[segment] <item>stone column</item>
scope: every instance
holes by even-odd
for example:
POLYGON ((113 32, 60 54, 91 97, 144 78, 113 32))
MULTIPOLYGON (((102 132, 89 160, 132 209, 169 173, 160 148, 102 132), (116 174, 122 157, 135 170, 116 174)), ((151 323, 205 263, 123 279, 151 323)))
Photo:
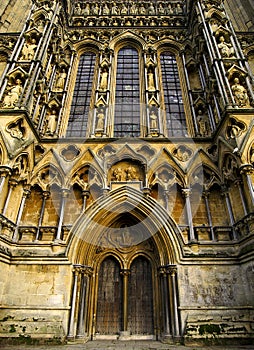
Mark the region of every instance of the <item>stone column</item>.
POLYGON ((225 198, 227 209, 229 215, 230 225, 232 226, 233 238, 235 240, 237 239, 236 232, 234 228, 234 224, 235 222, 233 214, 233 211, 230 198, 229 196, 228 189, 226 186, 222 186, 222 193, 225 197, 225 198))
POLYGON ((60 241, 61 241, 62 227, 64 215, 66 200, 67 197, 69 193, 69 190, 67 189, 62 189, 62 199, 61 203, 59 219, 57 232, 55 240, 55 242, 60 241))
POLYGON ((191 189, 189 188, 185 188, 181 190, 185 198, 186 210, 188 224, 189 228, 190 238, 190 242, 194 242, 196 241, 194 233, 192 217, 191 205, 190 201, 190 197, 191 189))
POLYGON ((76 307, 76 303, 78 288, 78 280, 80 273, 80 267, 78 266, 74 266, 73 275, 74 275, 74 279, 72 293, 72 298, 70 314, 70 320, 69 325, 68 338, 72 339, 75 338, 76 333, 75 330, 75 319, 76 307))
POLYGON ((10 178, 9 183, 9 189, 6 200, 5 201, 4 207, 2 213, 2 215, 5 215, 7 210, 8 206, 11 196, 13 189, 18 183, 19 182, 15 179, 10 178))
POLYGON ((125 269, 121 271, 121 275, 123 276, 123 330, 120 335, 122 340, 123 338, 127 336, 127 338, 130 334, 128 330, 128 277, 130 273, 130 270, 126 269, 125 269))
POLYGON ((215 238, 213 228, 212 218, 210 208, 208 197, 209 197, 209 192, 204 190, 203 195, 205 202, 206 209, 207 213, 208 223, 210 227, 211 233, 211 238, 214 242, 215 238))
POLYGON ((41 227, 44 215, 46 203, 47 198, 49 197, 50 193, 49 191, 43 191, 42 196, 43 194, 43 200, 41 209, 40 214, 37 230, 36 234, 35 241, 38 241, 39 240, 40 232, 40 227, 41 227))
POLYGON ((180 338, 179 317, 178 314, 177 293, 176 278, 177 267, 173 265, 168 267, 168 272, 170 275, 170 286, 171 291, 170 298, 170 303, 172 306, 172 312, 171 310, 172 318, 172 322, 174 331, 173 332, 173 336, 177 338, 180 338))
POLYGON ((159 270, 161 278, 162 296, 163 317, 164 336, 165 340, 170 339, 172 338, 170 322, 170 315, 169 298, 168 279, 167 269, 165 266, 161 266, 159 270))
POLYGON ((242 186, 242 182, 239 180, 238 179, 235 183, 235 186, 238 188, 242 204, 244 213, 245 217, 248 213, 246 205, 246 201, 245 200, 242 186))
POLYGON ((0 195, 2 191, 6 180, 7 176, 10 176, 11 174, 11 168, 7 166, 0 166, 0 195))
POLYGON ((88 199, 90 195, 90 191, 88 190, 84 190, 82 191, 83 199, 83 206, 82 211, 84 212, 86 210, 87 200, 88 199))
POLYGON ((28 185, 27 187, 25 184, 23 191, 22 199, 20 205, 16 221, 16 227, 13 236, 12 240, 15 242, 19 241, 18 240, 18 230, 21 219, 23 213, 25 202, 30 193, 30 189, 29 191, 30 186, 28 185))
POLYGON ((88 293, 87 293, 89 286, 89 277, 91 273, 91 268, 87 267, 85 267, 81 269, 81 273, 80 294, 80 298, 79 309, 78 322, 77 337, 80 338, 84 338, 86 335, 86 327, 87 307, 87 301, 88 293))
POLYGON ((254 171, 254 168, 252 164, 244 164, 240 166, 240 173, 244 175, 248 188, 251 200, 252 206, 254 206, 254 192, 253 185, 251 177, 251 173, 252 175, 254 171))

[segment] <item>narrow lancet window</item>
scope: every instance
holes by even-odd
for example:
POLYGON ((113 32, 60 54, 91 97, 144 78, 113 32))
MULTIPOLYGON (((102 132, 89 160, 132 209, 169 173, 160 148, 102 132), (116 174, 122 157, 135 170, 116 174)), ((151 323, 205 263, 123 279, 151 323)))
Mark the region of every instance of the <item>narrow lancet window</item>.
POLYGON ((140 93, 139 70, 139 58, 137 50, 131 47, 124 47, 119 51, 117 59, 116 89, 115 104, 114 131, 114 137, 138 137, 140 134, 140 93))
POLYGON ((87 52, 80 57, 76 81, 74 89, 73 97, 71 107, 70 115, 67 130, 67 137, 85 137, 86 135, 89 114, 90 108, 90 103, 92 92, 92 88, 96 55, 91 52, 87 52))
POLYGON ((164 95, 164 100, 166 115, 166 119, 167 137, 177 137, 186 136, 187 132, 186 127, 186 122, 181 88, 180 81, 177 64, 175 55, 170 52, 163 52, 160 57, 162 77, 162 83, 164 95))

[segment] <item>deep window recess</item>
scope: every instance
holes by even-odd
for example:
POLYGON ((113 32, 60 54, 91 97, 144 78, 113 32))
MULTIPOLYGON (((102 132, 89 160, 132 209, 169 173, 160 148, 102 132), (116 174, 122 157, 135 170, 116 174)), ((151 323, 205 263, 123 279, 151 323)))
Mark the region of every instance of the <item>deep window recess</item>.
POLYGON ((124 47, 119 51, 117 61, 116 89, 115 104, 114 131, 114 137, 138 137, 140 134, 140 97, 139 74, 139 58, 137 50, 131 47, 124 47))
POLYGON ((91 52, 87 52, 81 56, 78 68, 77 76, 72 101, 70 114, 66 137, 85 137, 87 128, 88 118, 90 107, 90 102, 92 91, 92 87, 96 55, 91 52))
POLYGON ((166 112, 166 118, 167 136, 169 137, 176 136, 186 136, 187 132, 185 115, 179 76, 177 64, 176 60, 175 55, 169 52, 163 52, 160 57, 161 65, 162 78, 162 82, 164 94, 164 100, 166 112))

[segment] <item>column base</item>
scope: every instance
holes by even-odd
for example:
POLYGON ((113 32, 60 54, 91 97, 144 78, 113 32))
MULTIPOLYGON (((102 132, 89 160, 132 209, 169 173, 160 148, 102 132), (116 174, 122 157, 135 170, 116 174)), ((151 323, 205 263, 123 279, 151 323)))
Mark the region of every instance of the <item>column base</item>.
POLYGON ((120 333, 119 340, 129 340, 131 339, 130 332, 131 331, 121 331, 120 333))

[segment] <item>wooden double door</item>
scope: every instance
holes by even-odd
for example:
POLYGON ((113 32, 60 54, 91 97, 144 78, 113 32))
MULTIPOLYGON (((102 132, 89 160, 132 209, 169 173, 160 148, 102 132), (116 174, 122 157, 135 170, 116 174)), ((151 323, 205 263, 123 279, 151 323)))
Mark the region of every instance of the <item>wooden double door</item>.
POLYGON ((147 335, 154 335, 154 311, 153 288, 153 280, 151 262, 143 256, 138 256, 131 264, 129 270, 122 270, 119 263, 115 258, 110 256, 103 261, 100 267, 98 277, 98 287, 97 306, 95 328, 95 333, 99 335, 118 335, 125 332, 131 335, 147 335))

